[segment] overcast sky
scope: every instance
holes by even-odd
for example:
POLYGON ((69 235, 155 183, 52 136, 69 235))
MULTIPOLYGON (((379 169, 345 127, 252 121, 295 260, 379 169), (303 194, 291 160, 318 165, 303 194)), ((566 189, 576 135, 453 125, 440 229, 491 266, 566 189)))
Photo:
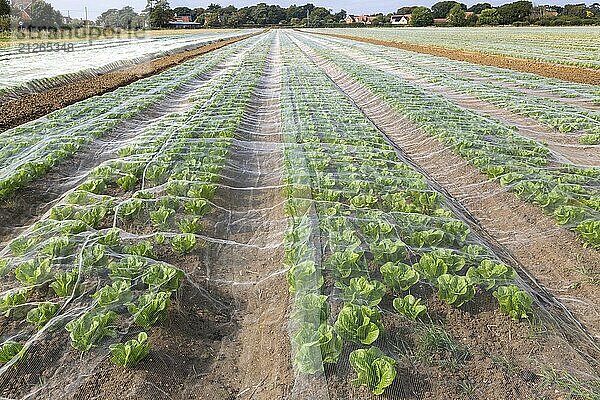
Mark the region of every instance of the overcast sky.
MULTIPOLYGON (((395 1, 391 0, 316 0, 312 1, 308 0, 299 1, 277 0, 272 1, 262 0, 230 0, 226 1, 170 0, 171 7, 183 6, 196 7, 205 7, 211 3, 217 3, 225 6, 231 4, 237 7, 241 7, 264 2, 268 4, 277 4, 286 7, 292 4, 300 5, 310 3, 336 10, 343 9, 352 14, 370 14, 380 12, 391 12, 403 6, 416 4, 430 6, 438 0, 395 1)), ((81 18, 85 16, 84 9, 87 5, 89 18, 95 20, 98 15, 110 8, 121 8, 127 5, 131 5, 139 12, 146 6, 146 0, 106 0, 102 1, 80 0, 48 0, 51 4, 65 15, 69 14, 75 18, 81 18)), ((560 5, 568 3, 578 3, 578 0, 550 0, 546 2, 533 1, 535 3, 546 4, 550 3, 560 5)), ((462 1, 468 5, 486 1, 492 4, 502 4, 513 0, 496 0, 462 1)))

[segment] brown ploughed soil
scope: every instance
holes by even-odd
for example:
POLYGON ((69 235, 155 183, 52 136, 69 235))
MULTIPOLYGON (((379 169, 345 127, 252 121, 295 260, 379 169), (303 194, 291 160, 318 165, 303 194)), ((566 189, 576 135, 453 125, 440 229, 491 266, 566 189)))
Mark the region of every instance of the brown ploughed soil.
POLYGON ((344 35, 324 33, 314 33, 316 34, 335 37, 395 48, 449 58, 454 60, 465 61, 477 64, 492 66, 520 71, 573 82, 595 85, 600 85, 600 70, 537 61, 512 57, 487 54, 479 52, 459 50, 429 45, 412 44, 403 42, 394 42, 360 37, 349 35, 344 35))
POLYGON ((56 110, 94 96, 103 94, 146 77, 156 74, 190 59, 258 34, 256 33, 235 38, 223 40, 189 51, 182 52, 164 57, 132 67, 104 74, 91 78, 87 78, 52 88, 43 92, 23 95, 15 99, 0 103, 0 132, 38 118, 56 110))

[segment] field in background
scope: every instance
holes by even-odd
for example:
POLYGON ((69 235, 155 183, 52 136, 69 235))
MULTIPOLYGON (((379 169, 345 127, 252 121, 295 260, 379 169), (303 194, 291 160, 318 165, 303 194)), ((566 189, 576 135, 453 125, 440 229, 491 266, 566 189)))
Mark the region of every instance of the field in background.
POLYGON ((330 29, 320 30, 323 32, 404 43, 437 46, 454 49, 473 51, 561 64, 572 65, 589 68, 600 69, 600 27, 591 26, 589 27, 532 27, 454 28, 433 27, 423 28, 368 28, 346 29, 330 29))

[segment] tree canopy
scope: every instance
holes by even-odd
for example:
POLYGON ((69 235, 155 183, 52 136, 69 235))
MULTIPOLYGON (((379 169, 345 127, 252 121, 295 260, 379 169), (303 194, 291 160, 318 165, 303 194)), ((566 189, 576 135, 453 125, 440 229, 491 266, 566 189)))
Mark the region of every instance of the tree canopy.
POLYGON ((31 8, 30 14, 31 20, 31 27, 43 29, 44 28, 58 28, 63 22, 63 18, 60 12, 54 9, 50 4, 45 2, 42 0, 37 0, 32 3, 31 8))

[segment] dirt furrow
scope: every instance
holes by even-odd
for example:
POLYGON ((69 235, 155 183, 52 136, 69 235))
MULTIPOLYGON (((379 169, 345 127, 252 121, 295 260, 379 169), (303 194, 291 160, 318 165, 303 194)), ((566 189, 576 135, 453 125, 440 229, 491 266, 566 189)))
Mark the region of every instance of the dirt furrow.
POLYGON ((439 141, 421 131, 375 95, 334 66, 312 53, 311 57, 328 75, 355 103, 371 121, 395 143, 432 181, 441 187, 453 198, 457 200, 485 234, 497 241, 514 259, 544 287, 567 307, 585 326, 593 336, 600 339, 600 297, 597 284, 590 277, 597 273, 600 265, 600 252, 584 248, 574 233, 558 226, 536 206, 522 201, 485 176, 439 141))
POLYGON ((239 399, 282 399, 290 392, 293 381, 293 374, 291 369, 289 336, 287 332, 288 294, 283 265, 283 236, 287 226, 283 208, 284 200, 281 193, 282 177, 283 146, 281 141, 279 112, 279 51, 278 40, 274 39, 273 47, 267 61, 266 69, 255 91, 243 122, 238 130, 230 151, 229 160, 223 172, 223 185, 217 190, 214 201, 221 209, 213 216, 214 224, 207 234, 220 242, 207 245, 205 278, 218 286, 236 302, 237 310, 234 317, 239 328, 230 336, 223 340, 218 356, 219 360, 208 373, 208 377, 199 383, 198 388, 205 398, 226 398, 225 393, 239 399))

